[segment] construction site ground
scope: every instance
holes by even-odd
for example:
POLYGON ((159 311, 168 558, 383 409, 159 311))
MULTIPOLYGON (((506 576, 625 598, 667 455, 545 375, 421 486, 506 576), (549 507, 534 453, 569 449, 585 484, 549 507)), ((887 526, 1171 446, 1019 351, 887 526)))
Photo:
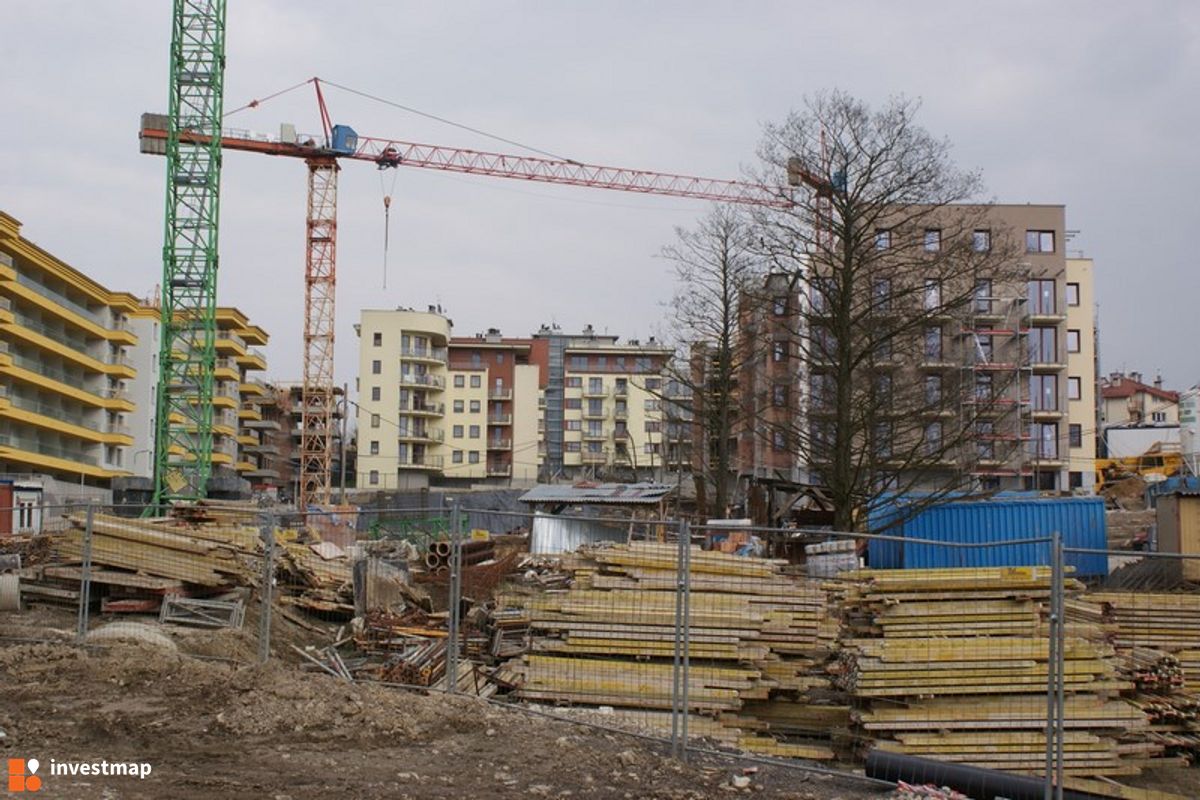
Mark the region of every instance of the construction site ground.
MULTIPOLYGON (((253 665, 254 629, 251 619, 240 632, 163 628, 175 648, 115 640, 81 649, 70 643, 75 615, 56 609, 38 609, 18 614, 0 614, 0 749, 7 758, 38 758, 42 764, 74 761, 147 762, 153 770, 149 778, 44 776, 43 798, 161 798, 264 797, 278 800, 337 796, 359 798, 567 797, 578 798, 707 798, 739 795, 800 800, 851 800, 884 796, 886 792, 854 780, 765 766, 719 757, 696 755, 683 765, 654 742, 504 708, 474 698, 431 695, 304 672, 295 658, 274 658, 266 667, 253 665), (750 786, 735 789, 733 778, 749 777, 750 786), (59 637, 62 642, 31 641, 59 637)), ((272 642, 282 650, 305 632, 282 625, 272 642)))

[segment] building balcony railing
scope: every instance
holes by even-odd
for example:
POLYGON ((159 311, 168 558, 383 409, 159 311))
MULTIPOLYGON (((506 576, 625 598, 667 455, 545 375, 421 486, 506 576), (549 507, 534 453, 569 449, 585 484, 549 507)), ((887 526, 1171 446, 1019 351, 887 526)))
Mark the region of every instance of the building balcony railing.
POLYGON ((604 420, 607 416, 607 412, 602 409, 598 411, 584 409, 581 416, 585 419, 597 419, 604 420))
POLYGON ((582 434, 582 440, 589 441, 601 441, 608 438, 606 433, 603 430, 599 431, 588 431, 584 430, 582 434))
POLYGON ((444 462, 443 456, 438 455, 424 455, 420 456, 411 456, 405 459, 401 459, 398 464, 399 469, 442 469, 444 462))
POLYGON ((78 450, 71 450, 46 444, 38 440, 6 435, 0 435, 0 447, 8 447, 45 456, 73 461, 93 466, 99 466, 99 459, 78 450))
POLYGON ((614 397, 623 397, 627 396, 628 392, 628 384, 619 384, 614 387, 612 393, 614 397))
POLYGON ((613 415, 613 418, 617 420, 624 420, 628 419, 628 409, 615 408, 613 415))
POLYGON ((582 397, 608 397, 608 390, 602 386, 598 387, 588 386, 584 386, 582 392, 582 397))
POLYGON ((513 394, 512 389, 491 389, 488 394, 488 399, 491 401, 508 401, 512 400, 513 394))
POLYGON ((488 426, 508 426, 512 424, 512 415, 508 414, 503 414, 499 415, 488 415, 488 426))
POLYGON ((444 431, 440 429, 415 429, 401 428, 397 434, 397 438, 403 440, 426 441, 433 441, 440 442, 444 441, 444 431))
POLYGON ((509 464, 488 464, 487 469, 487 475, 490 477, 507 477, 511 476, 512 470, 512 466, 509 464))
POLYGON ((584 450, 581 454, 581 461, 585 464, 603 464, 607 462, 608 457, 606 452, 597 452, 584 450))
POLYGON ((444 388, 444 380, 441 376, 425 374, 418 374, 401 372, 399 379, 400 385, 407 386, 416 386, 430 388, 440 389, 444 388))
POLYGON ((512 440, 509 438, 498 439, 492 438, 487 439, 487 449, 492 450, 512 450, 512 440))
POLYGON ((410 405, 401 404, 399 409, 401 413, 406 413, 418 415, 427 415, 442 416, 445 412, 445 407, 444 403, 418 403, 414 401, 410 405))
POLYGON ((401 359, 412 360, 410 359, 435 361, 439 363, 445 363, 447 359, 447 348, 413 347, 401 347, 400 355, 401 359))
POLYGON ((18 284, 71 311, 97 325, 114 330, 125 330, 124 326, 118 328, 114 323, 104 320, 102 315, 83 305, 69 299, 64 295, 45 286, 22 273, 17 273, 17 280, 18 284))

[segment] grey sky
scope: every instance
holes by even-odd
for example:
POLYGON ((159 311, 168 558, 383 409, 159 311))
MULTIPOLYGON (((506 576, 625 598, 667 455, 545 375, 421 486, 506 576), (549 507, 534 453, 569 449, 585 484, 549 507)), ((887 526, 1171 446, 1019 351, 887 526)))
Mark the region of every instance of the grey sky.
MULTIPOLYGON (((316 75, 587 162, 735 178, 752 159, 763 121, 781 119, 808 92, 837 86, 874 104, 897 92, 923 98, 922 125, 953 142, 960 166, 981 168, 992 196, 1002 202, 1064 203, 1074 248, 1097 260, 1103 369, 1160 370, 1175 389, 1200 381, 1193 328, 1200 283, 1195 255, 1200 171, 1200 5, 1192 2, 818 3, 605 2, 329 3, 301 0, 229 0, 226 109, 316 75)), ((340 182, 338 380, 354 381, 357 342, 352 329, 360 308, 444 304, 461 335, 498 325, 508 335, 527 335, 543 321, 643 337, 659 329, 660 305, 671 293, 670 270, 657 251, 705 210, 702 203, 408 170, 381 174, 386 188, 395 181, 388 288, 382 289, 382 178, 369 163, 345 163, 340 182)), ((147 0, 4 2, 0 91, 7 127, 0 171, 0 207, 22 220, 28 237, 111 287, 147 294, 160 279, 165 164, 136 150, 138 116, 166 108, 170 2, 147 0)), ((299 376, 306 170, 299 161, 230 153, 223 175, 220 303, 239 306, 271 333, 269 376, 288 379, 299 376)), ((514 148, 331 90, 332 116, 364 134, 511 152, 514 148)), ((283 120, 311 132, 319 129, 312 92, 303 90, 231 117, 228 124, 274 134, 283 120)))

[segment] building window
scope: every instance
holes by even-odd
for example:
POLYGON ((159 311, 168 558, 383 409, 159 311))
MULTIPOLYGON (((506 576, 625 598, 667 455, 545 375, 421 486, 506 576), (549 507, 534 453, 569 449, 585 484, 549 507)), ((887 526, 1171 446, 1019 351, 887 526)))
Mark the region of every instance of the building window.
POLYGON ((469 407, 470 413, 480 413, 481 409, 481 400, 470 400, 469 407))
POLYGON ((1165 423, 1167 420, 1167 413, 1164 411, 1155 411, 1151 413, 1151 421, 1157 423, 1165 423))
POLYGON ((370 428, 380 428, 380 414, 371 414, 370 428))
POLYGON ((459 374, 454 376, 453 380, 453 384, 455 388, 464 388, 465 384, 465 376, 459 374))
POLYGON ((603 355, 595 356, 595 363, 598 368, 607 368, 607 356, 603 355))
POLYGON ((1077 400, 1081 399, 1081 378, 1073 376, 1069 377, 1067 382, 1068 390, 1068 400, 1077 400))
POLYGON ((568 376, 565 380, 565 388, 582 388, 582 377, 578 376, 568 376))
POLYGON ((882 251, 891 248, 892 244, 892 232, 887 229, 877 229, 875 235, 875 244, 876 250, 882 251))
MULTIPOLYGON (((603 416, 603 400, 599 399, 588 399, 587 414, 590 416, 603 416)), ((648 403, 652 401, 647 401, 648 403)))
POLYGON ((927 252, 938 252, 941 247, 941 229, 926 229, 924 232, 924 250, 927 252))
POLYGON ((588 381, 588 390, 589 394, 599 394, 603 393, 603 379, 599 377, 590 377, 588 381))
POLYGON ((565 452, 572 452, 577 453, 581 451, 581 443, 578 441, 569 441, 564 443, 564 448, 565 452))
POLYGON ((565 420, 565 430, 570 431, 581 431, 581 421, 577 419, 571 420, 565 420))
POLYGON ((813 312, 823 313, 828 311, 833 297, 834 285, 832 279, 825 277, 818 277, 813 280, 811 295, 811 304, 813 312))
POLYGON ((978 279, 975 281, 974 294, 974 312, 984 314, 990 314, 992 310, 992 281, 989 279, 978 279))
POLYGON ((482 354, 478 351, 473 351, 471 354, 471 365, 477 367, 482 365, 482 354))
POLYGON ((373 341, 372 339, 373 346, 378 347, 382 345, 382 332, 374 332, 373 335, 373 341))
POLYGON ((929 311, 938 309, 941 305, 942 301, 941 281, 937 278, 926 278, 924 283, 923 306, 925 310, 929 311))
POLYGON ((927 405, 935 407, 940 405, 942 401, 942 376, 938 375, 927 375, 924 382, 925 400, 927 405))
POLYGON ((470 375, 470 388, 481 388, 481 376, 477 374, 470 375))
POLYGON ((974 252, 989 252, 991 248, 991 230, 983 229, 973 231, 972 240, 972 248, 974 252))
POLYGON ((452 463, 459 464, 463 463, 463 451, 459 450, 454 450, 452 453, 452 463))
POLYGON ((369 473, 369 485, 379 485, 379 472, 376 470, 371 470, 369 473))
POLYGON ((1079 283, 1071 282, 1066 284, 1066 299, 1068 306, 1077 307, 1080 305, 1080 287, 1079 283))
POLYGON ((977 452, 979 460, 988 461, 995 460, 994 433, 994 423, 987 421, 976 423, 977 452))
POLYGON ((1041 411, 1058 411, 1058 388, 1057 375, 1035 375, 1030 377, 1030 399, 1034 410, 1041 411))
POLYGON ((1032 429, 1033 438, 1028 444, 1029 455, 1036 458, 1057 459, 1058 455, 1058 425, 1054 423, 1033 424, 1032 429))
POLYGON ((1069 442, 1069 446, 1076 448, 1082 447, 1082 425, 1073 423, 1068 426, 1069 442))
POLYGON ((478 464, 480 461, 480 451, 470 451, 469 454, 468 460, 470 464, 478 464))
POLYGON ((1033 230, 1026 230, 1026 251, 1029 253, 1054 253, 1054 231, 1033 230))
POLYGON ((661 389, 661 378, 647 378, 645 381, 645 387, 647 391, 658 393, 661 389))
POLYGON ((1029 345, 1029 355, 1031 363, 1042 364, 1058 363, 1057 350, 1057 329, 1053 327, 1035 327, 1030 328, 1029 345))
POLYGON ((497 352, 495 355, 495 363, 499 365, 504 363, 504 354, 501 352, 497 352))
POLYGON ((785 316, 787 312, 787 296, 776 296, 773 301, 773 314, 776 316, 785 316))
POLYGON ((570 368, 574 370, 586 370, 587 366, 587 356, 574 355, 570 357, 570 368))
POLYGON ((779 407, 785 406, 787 403, 787 386, 783 384, 775 384, 772 388, 773 392, 772 401, 774 406, 779 407))
POLYGON ((975 400, 983 402, 989 402, 994 399, 992 375, 987 373, 977 373, 975 377, 975 400))
POLYGON ((371 401, 380 401, 381 397, 381 387, 372 387, 371 392, 371 401))
POLYGON ((656 451, 656 447, 655 443, 647 442, 644 445, 644 454, 649 455, 654 455, 656 451))
POLYGON ((1052 279, 1029 280, 1028 291, 1029 313, 1035 315, 1052 315, 1056 313, 1056 282, 1052 279))
POLYGON ((940 326, 931 326, 926 328, 924 346, 924 354, 927 361, 940 361, 942 357, 942 330, 940 326))
POLYGON ((369 446, 369 455, 379 455, 379 442, 376 440, 371 440, 369 446))
POLYGON ((873 380, 876 397, 880 403, 891 405, 893 396, 893 383, 891 374, 884 373, 876 375, 873 380))
POLYGON ((453 411, 456 413, 464 413, 464 401, 460 399, 453 401, 453 411))
POLYGON ((1067 351, 1070 353, 1081 353, 1081 339, 1079 330, 1069 329, 1067 332, 1067 351))
POLYGON ((564 408, 568 410, 580 410, 582 407, 582 403, 581 398, 566 398, 564 401, 564 408))
POLYGON ((925 428, 923 442, 923 446, 926 456, 932 456, 937 455, 941 449, 942 443, 942 422, 931 422, 925 428))
POLYGON ((647 433, 659 433, 661 430, 661 422, 656 420, 645 420, 644 431, 647 433))
POLYGON ((480 426, 476 425, 471 425, 469 428, 469 438, 476 439, 480 438, 480 426))
POLYGON ((786 436, 784 432, 780 430, 773 431, 773 448, 777 451, 782 451, 786 449, 786 436))
POLYGON ((452 428, 452 437, 459 439, 463 438, 464 432, 464 425, 454 425, 452 428))
POLYGON ((872 287, 872 306, 875 311, 889 311, 891 306, 892 284, 891 279, 883 278, 873 280, 872 287))
POLYGON ((372 373, 377 375, 381 373, 382 362, 379 360, 372 360, 372 373))
POLYGON ((892 454, 892 439, 893 431, 891 422, 880 422, 875 424, 874 429, 874 449, 877 456, 884 459, 890 458, 892 454))
POLYGON ((1078 471, 1072 471, 1068 473, 1068 479, 1069 481, 1068 488, 1073 490, 1076 489, 1081 489, 1083 486, 1083 473, 1078 471))
POLYGON ((773 341, 772 360, 775 362, 781 362, 785 359, 787 347, 785 341, 773 341))

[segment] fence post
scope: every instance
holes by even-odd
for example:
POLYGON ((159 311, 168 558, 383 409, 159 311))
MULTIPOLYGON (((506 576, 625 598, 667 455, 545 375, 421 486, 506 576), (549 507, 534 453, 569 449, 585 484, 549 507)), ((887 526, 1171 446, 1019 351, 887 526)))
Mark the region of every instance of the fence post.
POLYGON ((274 514, 268 511, 262 514, 259 534, 263 544, 263 565, 261 579, 261 594, 259 645, 259 664, 264 664, 270 659, 270 634, 273 599, 275 540, 274 530, 275 526, 274 514))
POLYGON ((446 658, 446 672, 447 688, 450 693, 456 693, 459 655, 459 635, 461 604, 461 563, 462 553, 461 530, 461 507, 458 498, 451 500, 451 518, 450 533, 451 547, 449 592, 448 603, 449 609, 447 653, 446 658))
POLYGON ((684 521, 677 522, 677 556, 676 585, 674 617, 674 635, 671 707, 671 753, 674 758, 680 758, 679 734, 682 720, 680 714, 680 704, 682 696, 681 680, 682 676, 684 594, 686 569, 685 560, 686 543, 684 521))
POLYGON ((83 535, 79 594, 77 643, 82 643, 86 637, 89 621, 92 556, 92 543, 94 516, 94 504, 89 500, 86 510, 86 520, 83 535))
POLYGON ((1064 787, 1065 691, 1065 635, 1066 623, 1065 600, 1065 564, 1062 540, 1060 532, 1054 531, 1052 544, 1055 550, 1055 575, 1054 588, 1058 610, 1057 644, 1056 651, 1056 697, 1055 720, 1057 731, 1056 744, 1056 767, 1055 796, 1056 800, 1063 800, 1064 787))
POLYGON ((1043 796, 1046 800, 1061 799, 1063 790, 1064 711, 1065 627, 1064 567, 1061 537, 1057 530, 1051 533, 1050 550, 1051 581, 1049 602, 1050 606, 1048 640, 1047 683, 1046 691, 1047 697, 1045 772, 1043 796))
POLYGON ((680 758, 686 763, 688 756, 689 689, 690 653, 690 568, 691 536, 690 524, 685 519, 681 524, 681 537, 683 544, 683 611, 682 615, 683 631, 681 693, 681 702, 682 712, 680 738, 680 758))

